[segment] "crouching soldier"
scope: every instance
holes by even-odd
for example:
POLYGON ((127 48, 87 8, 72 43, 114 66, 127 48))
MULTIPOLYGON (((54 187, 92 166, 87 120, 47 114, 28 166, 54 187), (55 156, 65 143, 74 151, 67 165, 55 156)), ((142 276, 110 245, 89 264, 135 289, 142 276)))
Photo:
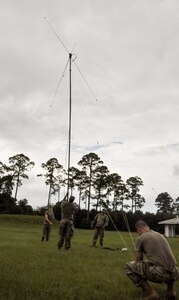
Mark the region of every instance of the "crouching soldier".
POLYGON ((65 198, 61 203, 61 218, 59 230, 59 240, 57 245, 59 250, 64 245, 66 250, 70 249, 71 247, 71 239, 73 235, 73 222, 74 214, 76 209, 76 205, 74 202, 73 204, 75 197, 71 195, 68 202, 65 196, 65 198))
POLYGON ((166 284, 167 288, 166 292, 165 299, 176 300, 176 293, 174 287, 174 283, 179 277, 179 270, 176 264, 176 260, 166 239, 159 233, 150 229, 148 225, 142 220, 137 221, 135 226, 139 236, 136 242, 136 260, 126 264, 125 269, 127 275, 137 287, 141 287, 147 296, 148 300, 161 299, 155 289, 150 285, 148 281, 162 284, 162 283, 166 284), (143 256, 145 254, 147 260, 143 260, 143 256))
POLYGON ((91 224, 91 228, 95 228, 94 233, 92 245, 94 248, 96 245, 96 243, 99 235, 100 242, 100 246, 103 247, 103 243, 105 227, 108 225, 109 219, 106 213, 105 214, 105 209, 102 209, 102 212, 98 213, 95 217, 91 224))

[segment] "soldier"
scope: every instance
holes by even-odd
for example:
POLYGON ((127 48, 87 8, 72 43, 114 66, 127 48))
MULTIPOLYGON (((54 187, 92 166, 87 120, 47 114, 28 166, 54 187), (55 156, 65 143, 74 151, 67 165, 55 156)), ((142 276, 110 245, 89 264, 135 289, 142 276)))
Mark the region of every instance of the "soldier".
POLYGON ((137 221, 135 226, 139 236, 136 242, 136 261, 133 261, 126 264, 125 268, 127 275, 133 282, 137 287, 141 287, 148 295, 147 299, 160 299, 160 297, 156 291, 149 285, 148 281, 159 283, 165 283, 167 286, 166 299, 176 299, 176 293, 174 289, 174 283, 179 277, 179 270, 176 265, 176 260, 166 239, 160 234, 150 229, 148 225, 142 220, 137 221), (144 253, 148 259, 147 261, 143 261, 143 257, 144 253))
POLYGON ((62 247, 65 242, 65 249, 67 250, 71 248, 71 239, 73 235, 73 216, 76 209, 76 205, 73 203, 75 198, 74 196, 70 196, 69 200, 68 202, 65 196, 65 198, 61 203, 61 218, 59 230, 59 240, 57 245, 59 250, 62 247))
POLYGON ((108 225, 109 219, 106 213, 105 214, 105 209, 102 209, 102 212, 98 213, 95 217, 91 224, 91 228, 95 227, 93 239, 92 246, 94 247, 96 246, 96 242, 98 238, 99 235, 100 239, 100 246, 103 247, 103 242, 105 227, 108 225))
POLYGON ((50 232, 51 230, 52 222, 54 218, 54 214, 53 211, 52 206, 49 206, 49 209, 45 212, 44 221, 42 236, 41 241, 44 241, 45 238, 47 242, 48 241, 49 241, 50 232))

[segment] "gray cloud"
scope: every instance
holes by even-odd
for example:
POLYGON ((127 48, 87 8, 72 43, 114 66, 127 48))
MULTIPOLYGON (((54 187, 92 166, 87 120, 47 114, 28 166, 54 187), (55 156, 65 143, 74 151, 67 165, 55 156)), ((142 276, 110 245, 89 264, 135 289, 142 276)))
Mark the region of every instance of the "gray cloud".
MULTIPOLYGON (((166 187, 174 198, 178 192, 176 180, 178 173, 176 164, 179 147, 178 132, 179 90, 178 86, 179 66, 179 42, 177 38, 179 27, 178 19, 179 7, 178 1, 138 0, 134 3, 130 1, 105 1, 98 0, 93 3, 89 1, 55 0, 51 2, 46 0, 42 3, 34 0, 28 2, 21 1, 14 3, 10 0, 2 2, 0 14, 3 25, 0 29, 1 38, 0 59, 1 64, 0 103, 1 150, 0 155, 2 161, 7 162, 9 157, 18 153, 24 153, 36 162, 38 172, 41 164, 51 157, 57 157, 64 167, 67 148, 68 124, 68 69, 64 76, 54 100, 53 96, 68 59, 68 54, 45 21, 44 16, 50 21, 67 48, 71 50, 75 46, 74 51, 77 56, 76 62, 93 91, 93 96, 77 69, 72 65, 73 94, 72 101, 72 164, 74 165, 88 152, 96 152, 112 172, 119 172, 124 179, 137 175, 142 177, 144 181, 143 193, 147 198, 147 206, 152 208, 153 198, 151 191, 152 186, 161 191, 166 187), (167 176, 171 176, 170 180, 166 180, 167 176)), ((24 193, 31 204, 43 204, 45 186, 38 184, 34 171, 31 183, 26 181, 21 189, 20 196, 24 193)))
POLYGON ((158 155, 162 154, 167 155, 173 152, 179 152, 179 143, 175 143, 177 144, 164 145, 162 146, 152 147, 146 150, 145 149, 145 154, 150 155, 158 155))
POLYGON ((179 174, 179 166, 175 165, 174 167, 173 165, 173 172, 174 176, 177 176, 178 178, 179 174))

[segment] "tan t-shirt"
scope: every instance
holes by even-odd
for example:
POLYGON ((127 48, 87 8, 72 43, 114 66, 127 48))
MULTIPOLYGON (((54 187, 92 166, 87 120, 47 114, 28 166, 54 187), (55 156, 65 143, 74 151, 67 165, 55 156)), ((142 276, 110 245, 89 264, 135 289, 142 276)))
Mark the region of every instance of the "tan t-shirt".
POLYGON ((164 236, 159 233, 152 230, 149 230, 138 237, 136 243, 136 251, 141 252, 143 252, 151 263, 155 265, 159 265, 165 268, 169 271, 173 271, 174 267, 176 266, 176 262, 175 258, 167 241, 164 237, 164 236))
MULTIPOLYGON (((54 218, 54 214, 52 210, 47 210, 45 213, 45 215, 47 215, 50 222, 52 222, 54 218)), ((44 217, 44 224, 49 224, 49 221, 48 223, 44 217)))

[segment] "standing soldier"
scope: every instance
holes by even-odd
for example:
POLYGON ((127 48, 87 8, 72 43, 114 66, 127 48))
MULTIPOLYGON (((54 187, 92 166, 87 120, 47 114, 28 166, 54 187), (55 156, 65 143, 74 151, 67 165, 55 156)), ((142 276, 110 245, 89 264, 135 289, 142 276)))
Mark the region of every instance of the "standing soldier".
POLYGON ((47 242, 48 241, 49 241, 50 232, 51 230, 52 222, 54 218, 54 214, 53 211, 52 206, 49 206, 49 209, 45 212, 44 221, 42 236, 41 241, 44 241, 45 238, 47 242))
POLYGON ((92 245, 94 247, 96 246, 96 242, 98 238, 99 235, 100 239, 100 246, 103 247, 103 242, 105 227, 108 225, 109 219, 106 213, 105 209, 102 209, 102 212, 98 213, 95 217, 93 221, 92 220, 91 228, 95 227, 94 235, 92 245))
POLYGON ((65 242, 65 249, 68 250, 71 248, 71 239, 73 235, 73 216, 76 209, 76 205, 73 202, 75 198, 74 196, 70 196, 69 200, 68 202, 65 196, 65 198, 61 203, 61 218, 59 232, 59 240, 57 245, 59 250, 62 247, 65 242))

